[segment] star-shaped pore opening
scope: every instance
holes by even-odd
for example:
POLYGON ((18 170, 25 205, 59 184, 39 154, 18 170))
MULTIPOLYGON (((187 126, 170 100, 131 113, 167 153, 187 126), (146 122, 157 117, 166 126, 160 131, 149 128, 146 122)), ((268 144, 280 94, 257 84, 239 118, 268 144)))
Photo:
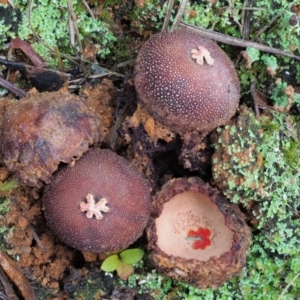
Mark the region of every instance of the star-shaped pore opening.
POLYGON ((90 219, 90 217, 91 219, 94 215, 97 220, 101 220, 103 217, 102 211, 103 212, 107 212, 111 209, 106 205, 108 202, 109 201, 105 198, 101 198, 96 204, 95 197, 91 194, 87 194, 86 198, 87 202, 82 201, 80 204, 80 208, 81 212, 86 212, 86 217, 90 219))
POLYGON ((214 64, 214 60, 211 56, 209 51, 204 47, 202 46, 198 46, 197 49, 192 49, 191 52, 192 55, 190 56, 194 59, 195 59, 197 64, 202 65, 204 64, 204 58, 208 65, 212 65, 214 64))
POLYGON ((208 228, 204 228, 200 227, 196 231, 192 230, 189 231, 186 240, 191 241, 193 241, 192 246, 193 249, 197 250, 199 249, 204 250, 206 247, 211 245, 210 234, 211 236, 211 232, 208 228))

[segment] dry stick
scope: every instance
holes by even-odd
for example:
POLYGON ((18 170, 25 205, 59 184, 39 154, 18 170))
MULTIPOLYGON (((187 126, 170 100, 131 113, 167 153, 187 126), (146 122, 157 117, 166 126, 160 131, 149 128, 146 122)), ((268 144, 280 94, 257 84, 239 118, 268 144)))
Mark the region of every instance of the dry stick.
MULTIPOLYGON (((10 297, 7 297, 7 299, 12 300, 19 300, 19 299, 16 294, 8 278, 2 269, 0 269, 0 280, 3 286, 5 293, 10 297)), ((1 297, 2 299, 6 299, 2 296, 1 297)))
POLYGON ((182 0, 182 3, 181 3, 178 11, 176 15, 173 23, 170 29, 170 31, 171 31, 177 28, 180 22, 185 11, 185 9, 188 3, 188 0, 182 0))
POLYGON ((15 8, 15 6, 12 0, 8 0, 8 3, 12 6, 10 7, 15 8))
POLYGON ((39 237, 34 229, 32 225, 29 225, 28 227, 31 233, 34 240, 36 241, 37 245, 41 248, 44 253, 48 252, 46 250, 46 249, 40 240, 39 237))
POLYGON ((288 291, 289 288, 295 281, 300 275, 300 271, 299 273, 297 273, 295 277, 291 280, 291 282, 287 285, 279 296, 278 300, 284 299, 283 298, 284 294, 288 291))
MULTIPOLYGON (((75 32, 75 34, 77 41, 79 47, 80 55, 81 56, 83 52, 82 44, 81 42, 79 30, 76 21, 76 16, 74 11, 72 2, 71 0, 67 0, 68 9, 70 22, 69 21, 70 27, 70 33, 75 32)), ((74 51, 76 51, 75 47, 75 43, 71 46, 73 46, 74 51)))
POLYGON ((94 21, 95 19, 95 17, 87 2, 84 0, 82 0, 83 3, 88 12, 92 18, 94 21))
POLYGON ((35 300, 36 298, 33 289, 30 285, 27 279, 21 272, 15 262, 9 258, 6 254, 1 251, 0 252, 0 264, 2 268, 6 274, 15 285, 16 285, 24 299, 26 299, 35 300))
POLYGON ((249 36, 250 18, 250 10, 247 10, 246 8, 248 4, 248 0, 244 0, 242 14, 241 27, 242 25, 242 31, 241 33, 244 40, 249 40, 249 36))
POLYGON ((236 9, 235 9, 233 3, 232 5, 232 0, 229 0, 229 6, 228 6, 230 11, 229 13, 231 16, 234 22, 235 22, 239 29, 240 34, 242 35, 242 28, 243 28, 241 23, 235 18, 235 10, 238 10, 236 9))
POLYGON ((256 117, 258 120, 260 115, 260 114, 258 106, 257 95, 255 86, 252 82, 250 89, 250 92, 253 100, 254 106, 256 117))
POLYGON ((232 45, 246 48, 247 47, 252 47, 257 49, 261 51, 275 54, 284 56, 295 59, 300 61, 300 57, 284 51, 278 49, 254 42, 244 40, 236 38, 216 32, 198 27, 196 26, 190 25, 183 22, 179 22, 181 23, 179 25, 183 28, 188 29, 194 31, 203 36, 223 43, 232 45))
POLYGON ((174 0, 169 0, 168 3, 167 11, 165 17, 163 25, 161 31, 166 31, 168 25, 170 20, 172 9, 174 4, 174 0))
POLYGON ((10 82, 1 77, 0 78, 0 86, 1 86, 6 89, 10 92, 21 98, 25 97, 26 96, 26 92, 23 90, 10 83, 10 82))
POLYGON ((1 292, 0 293, 0 299, 3 300, 13 300, 13 299, 8 297, 1 292))
POLYGON ((252 40, 254 41, 257 40, 260 35, 265 31, 272 26, 274 22, 276 22, 279 17, 284 13, 282 12, 281 12, 276 15, 276 16, 271 19, 272 20, 257 32, 252 40))

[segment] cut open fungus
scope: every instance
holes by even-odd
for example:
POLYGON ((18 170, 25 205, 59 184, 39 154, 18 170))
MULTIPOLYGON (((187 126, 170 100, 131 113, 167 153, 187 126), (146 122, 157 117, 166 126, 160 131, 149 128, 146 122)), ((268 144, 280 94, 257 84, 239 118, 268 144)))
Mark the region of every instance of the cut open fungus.
POLYGON ((239 274, 246 261, 246 256, 250 243, 250 231, 244 220, 243 216, 238 207, 227 202, 218 190, 212 188, 197 177, 185 179, 174 179, 165 184, 160 192, 155 196, 153 213, 147 231, 149 243, 150 257, 154 264, 162 274, 193 285, 198 288, 217 287, 232 277, 239 274))

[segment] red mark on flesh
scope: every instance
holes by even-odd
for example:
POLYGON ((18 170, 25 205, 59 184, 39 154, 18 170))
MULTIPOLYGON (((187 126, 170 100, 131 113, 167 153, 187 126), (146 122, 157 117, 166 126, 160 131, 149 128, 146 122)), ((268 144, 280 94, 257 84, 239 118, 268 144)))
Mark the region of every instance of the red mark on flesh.
POLYGON ((209 229, 200 227, 196 231, 192 230, 189 231, 188 234, 187 240, 191 240, 193 241, 192 246, 193 249, 197 250, 199 249, 204 250, 206 247, 211 245, 211 241, 210 238, 211 232, 209 229))

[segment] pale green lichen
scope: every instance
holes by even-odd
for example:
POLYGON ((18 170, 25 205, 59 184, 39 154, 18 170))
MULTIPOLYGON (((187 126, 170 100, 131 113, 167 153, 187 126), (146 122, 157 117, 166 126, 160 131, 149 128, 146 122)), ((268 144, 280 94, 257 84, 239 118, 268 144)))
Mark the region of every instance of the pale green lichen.
POLYGON ((296 117, 274 112, 261 116, 260 121, 257 120, 252 112, 244 108, 235 125, 225 127, 224 129, 219 129, 220 136, 215 144, 218 148, 213 158, 213 175, 217 184, 231 201, 248 206, 254 201, 259 202, 259 213, 260 227, 271 218, 281 218, 282 214, 288 214, 292 209, 299 201, 300 191, 298 187, 300 184, 300 162, 298 158, 300 155, 300 144, 298 140, 299 135, 300 123, 296 117))
MULTIPOLYGON (((32 7, 31 14, 29 14, 30 8, 30 1, 14 0, 15 6, 19 8, 22 14, 22 21, 19 25, 18 33, 12 33, 8 30, 2 36, 2 40, 17 36, 24 40, 30 41, 32 46, 49 64, 53 66, 58 64, 58 58, 54 51, 58 51, 68 55, 75 55, 74 51, 70 43, 70 36, 68 18, 67 2, 62 0, 54 1, 46 1, 42 0, 34 1, 32 7), (37 40, 31 29, 29 22, 29 15, 35 34, 41 39, 37 40), (50 52, 49 48, 54 50, 50 52)), ((93 19, 88 14, 81 1, 72 1, 75 15, 77 19, 76 23, 79 30, 81 43, 93 43, 97 50, 97 54, 104 59, 110 52, 110 44, 114 42, 116 38, 113 34, 108 24, 99 19, 93 19)), ((3 30, 3 26, 0 26, 0 34, 3 30)), ((78 45, 75 41, 75 46, 78 52, 78 45)), ((2 42, 0 47, 3 47, 2 42)))
MULTIPOLYGON (((299 254, 300 244, 300 219, 299 215, 300 203, 300 144, 299 140, 300 134, 300 122, 297 117, 276 112, 270 112, 263 114, 258 121, 250 109, 242 107, 236 124, 218 129, 219 137, 215 143, 216 151, 213 157, 213 177, 218 186, 228 198, 232 202, 242 205, 252 221, 254 228, 251 250, 248 260, 248 264, 242 282, 249 282, 241 287, 244 293, 257 293, 257 299, 272 299, 270 293, 279 297, 284 287, 296 276, 299 270, 294 268, 300 264, 299 254), (260 281, 264 281, 264 288, 260 286, 260 281), (241 150, 237 152, 231 150, 235 148, 241 150)), ((296 280, 293 292, 288 290, 284 299, 295 299, 291 296, 299 294, 300 282, 296 280)))

